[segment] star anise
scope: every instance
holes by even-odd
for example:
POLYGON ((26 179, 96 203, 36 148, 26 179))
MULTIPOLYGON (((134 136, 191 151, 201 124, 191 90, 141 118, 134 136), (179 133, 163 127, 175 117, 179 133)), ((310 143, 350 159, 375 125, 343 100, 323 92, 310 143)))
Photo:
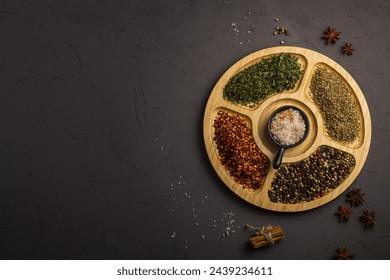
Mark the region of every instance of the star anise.
POLYGON ((352 44, 347 43, 346 42, 342 48, 342 52, 347 55, 349 56, 352 55, 355 50, 352 46, 352 44))
POLYGON ((343 220, 348 221, 352 212, 349 205, 345 206, 340 205, 338 208, 338 212, 337 212, 334 214, 339 216, 339 222, 343 220))
POLYGON ((330 44, 335 44, 336 42, 339 38, 338 36, 342 33, 341 32, 337 32, 335 28, 328 27, 326 31, 324 31, 324 36, 322 37, 321 38, 325 40, 327 45, 330 44))
POLYGON ((336 259, 341 260, 350 260, 355 254, 349 251, 349 248, 347 247, 342 248, 338 247, 334 256, 335 256, 336 259))
POLYGON ((347 196, 346 201, 350 203, 351 206, 356 206, 356 207, 365 202, 363 196, 366 194, 362 192, 361 188, 356 189, 354 188, 347 193, 347 196))
POLYGON ((371 210, 365 209, 364 213, 360 216, 360 219, 362 223, 364 223, 366 228, 374 226, 376 223, 376 214, 375 210, 371 210))

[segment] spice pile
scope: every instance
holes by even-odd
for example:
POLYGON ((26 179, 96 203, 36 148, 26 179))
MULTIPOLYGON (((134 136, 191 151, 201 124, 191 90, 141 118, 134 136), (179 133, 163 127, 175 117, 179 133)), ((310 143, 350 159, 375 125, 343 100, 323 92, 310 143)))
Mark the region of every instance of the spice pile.
POLYGON ((272 183, 271 187, 268 192, 268 196, 272 202, 288 203, 293 204, 306 201, 310 201, 323 196, 338 186, 350 173, 355 164, 355 160, 353 156, 340 150, 325 146, 321 146, 306 160, 300 162, 288 164, 283 164, 278 170, 272 183))
POLYGON ((354 99, 353 94, 342 78, 337 73, 329 71, 322 67, 318 67, 315 71, 310 83, 310 90, 313 101, 317 105, 324 120, 326 131, 331 139, 332 139, 343 144, 351 144, 359 138, 360 124, 361 122, 359 112, 359 107, 357 101, 354 99))
POLYGON ((214 140, 219 156, 220 161, 229 173, 232 178, 244 188, 250 190, 256 190, 261 188, 264 179, 267 174, 269 166, 269 160, 260 150, 257 146, 253 138, 251 129, 248 126, 245 119, 237 115, 229 115, 227 112, 219 111, 214 121, 213 125, 215 132, 214 140))
POLYGON ((253 107, 260 103, 265 98, 272 94, 294 89, 296 84, 301 77, 303 72, 301 64, 298 62, 298 58, 289 54, 274 55, 268 58, 264 58, 255 64, 246 68, 235 75, 228 81, 223 91, 223 98, 228 101, 237 104, 253 107))
POLYGON ((274 139, 278 141, 279 144, 284 145, 292 145, 296 143, 301 140, 304 136, 306 129, 306 124, 298 110, 294 110, 293 108, 290 108, 276 114, 271 121, 270 130, 272 134, 274 139))

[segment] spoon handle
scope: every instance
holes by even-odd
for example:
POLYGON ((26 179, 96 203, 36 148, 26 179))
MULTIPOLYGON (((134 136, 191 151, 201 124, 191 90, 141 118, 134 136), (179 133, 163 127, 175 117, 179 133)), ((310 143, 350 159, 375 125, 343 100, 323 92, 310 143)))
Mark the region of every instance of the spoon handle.
POLYGON ((278 169, 280 166, 282 162, 283 155, 286 149, 282 147, 279 147, 277 152, 275 156, 275 158, 273 162, 273 167, 274 169, 278 169))

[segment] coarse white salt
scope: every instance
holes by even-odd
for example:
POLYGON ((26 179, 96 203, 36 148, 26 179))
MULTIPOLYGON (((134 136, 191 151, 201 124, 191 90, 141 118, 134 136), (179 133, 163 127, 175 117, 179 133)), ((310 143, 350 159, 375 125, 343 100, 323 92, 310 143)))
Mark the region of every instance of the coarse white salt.
POLYGON ((292 108, 290 108, 276 114, 273 118, 271 122, 270 129, 272 134, 274 138, 279 144, 284 145, 292 145, 296 143, 301 140, 304 136, 306 129, 306 125, 299 111, 292 108))

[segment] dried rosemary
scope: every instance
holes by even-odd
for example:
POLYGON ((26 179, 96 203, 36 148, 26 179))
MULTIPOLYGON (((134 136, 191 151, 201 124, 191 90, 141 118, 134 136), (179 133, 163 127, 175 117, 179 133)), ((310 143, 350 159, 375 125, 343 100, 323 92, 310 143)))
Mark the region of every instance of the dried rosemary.
POLYGON ((248 67, 238 73, 231 78, 226 85, 223 92, 224 99, 236 104, 244 105, 252 108, 269 95, 293 89, 303 73, 302 65, 298 62, 298 58, 289 54, 282 53, 261 60, 255 64, 248 67))
POLYGON ((329 71, 322 67, 318 67, 315 71, 310 83, 310 89, 313 101, 317 105, 324 120, 326 130, 330 138, 343 144, 351 144, 359 138, 360 124, 361 122, 359 112, 359 107, 357 101, 354 99, 353 94, 340 75, 334 72, 329 71))

